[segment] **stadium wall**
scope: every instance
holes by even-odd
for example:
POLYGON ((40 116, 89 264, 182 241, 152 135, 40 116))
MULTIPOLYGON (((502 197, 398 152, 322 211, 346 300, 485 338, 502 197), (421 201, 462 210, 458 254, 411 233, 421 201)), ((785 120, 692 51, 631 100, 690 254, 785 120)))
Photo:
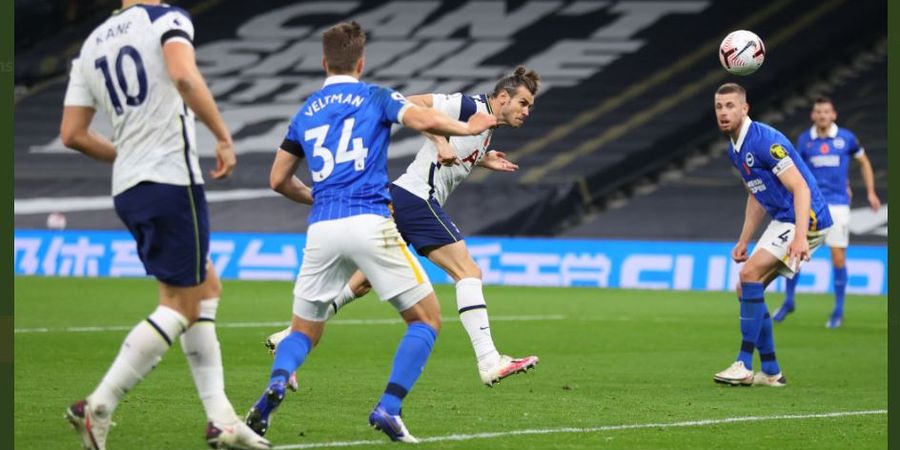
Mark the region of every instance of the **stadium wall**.
MULTIPOLYGON (((541 286, 564 286, 721 291, 732 290, 737 282, 740 265, 733 263, 729 256, 733 243, 717 242, 591 240, 472 237, 467 240, 471 254, 482 268, 485 284, 541 286)), ((105 277, 145 277, 132 237, 124 231, 78 231, 16 230, 14 248, 15 275, 105 277)), ((301 234, 223 233, 212 233, 210 248, 211 257, 223 279, 292 280, 301 262, 306 236, 301 234)), ((887 295, 887 246, 849 246, 847 253, 849 275, 848 292, 854 294, 887 295)), ((828 250, 816 252, 801 275, 798 291, 825 293, 832 289, 832 273, 828 250)), ((451 279, 433 264, 423 259, 423 265, 434 283, 451 283, 451 279)), ((783 290, 783 280, 779 279, 769 289, 777 291, 783 290)))

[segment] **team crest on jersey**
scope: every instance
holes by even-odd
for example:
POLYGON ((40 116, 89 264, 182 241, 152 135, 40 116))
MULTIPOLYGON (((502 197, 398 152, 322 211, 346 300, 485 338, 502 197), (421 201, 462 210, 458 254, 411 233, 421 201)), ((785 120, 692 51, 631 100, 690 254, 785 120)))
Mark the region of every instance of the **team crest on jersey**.
POLYGON ((833 140, 833 144, 836 149, 842 149, 845 147, 846 143, 844 139, 839 137, 837 137, 833 140))
POLYGON ((777 160, 781 160, 787 156, 787 151, 782 145, 778 144, 773 144, 770 148, 770 153, 773 158, 777 160))
POLYGON ((755 159, 753 154, 751 152, 747 152, 744 157, 744 161, 747 167, 753 167, 755 163, 755 159))

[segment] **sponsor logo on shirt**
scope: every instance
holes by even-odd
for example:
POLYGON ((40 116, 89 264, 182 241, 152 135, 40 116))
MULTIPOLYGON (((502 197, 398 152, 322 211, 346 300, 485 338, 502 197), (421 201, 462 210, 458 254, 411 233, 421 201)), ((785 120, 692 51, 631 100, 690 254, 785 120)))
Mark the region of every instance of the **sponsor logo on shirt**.
POLYGON ((815 155, 810 158, 811 164, 815 167, 839 167, 841 163, 839 155, 815 155))
POLYGON ((757 178, 752 180, 747 181, 747 186, 751 193, 755 194, 766 190, 766 186, 762 179, 757 178))

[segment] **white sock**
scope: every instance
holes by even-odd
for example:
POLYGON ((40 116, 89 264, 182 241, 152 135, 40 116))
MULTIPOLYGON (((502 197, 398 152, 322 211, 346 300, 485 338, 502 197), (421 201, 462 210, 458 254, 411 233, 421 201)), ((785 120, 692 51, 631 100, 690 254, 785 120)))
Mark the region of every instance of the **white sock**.
POLYGON ((188 323, 186 318, 173 309, 160 305, 148 318, 135 326, 126 337, 116 358, 96 389, 88 398, 94 412, 102 417, 112 414, 122 397, 146 376, 158 363, 170 347, 173 340, 183 333, 188 323))
POLYGON ((201 301, 199 320, 181 335, 181 345, 189 363, 197 390, 209 420, 227 424, 233 422, 237 416, 225 393, 224 386, 224 376, 220 345, 216 335, 215 320, 219 299, 214 298, 201 301))
POLYGON ((328 318, 332 316, 341 308, 345 306, 357 298, 350 287, 349 283, 344 286, 342 290, 334 300, 333 308, 329 309, 328 318))
POLYGON ((461 322, 469 336, 476 356, 479 368, 483 369, 493 366, 499 358, 499 354, 492 340, 486 305, 482 290, 482 280, 475 278, 464 278, 456 283, 457 304, 461 322))

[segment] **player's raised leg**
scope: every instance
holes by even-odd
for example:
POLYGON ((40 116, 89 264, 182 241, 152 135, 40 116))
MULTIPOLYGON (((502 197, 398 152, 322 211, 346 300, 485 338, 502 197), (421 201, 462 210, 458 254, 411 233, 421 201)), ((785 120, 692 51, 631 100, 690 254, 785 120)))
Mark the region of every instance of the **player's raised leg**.
POLYGON ((537 364, 540 360, 535 355, 522 358, 515 358, 499 353, 493 341, 487 309, 482 286, 482 272, 469 253, 463 239, 454 243, 441 246, 427 252, 428 259, 440 267, 456 281, 457 309, 462 323, 470 339, 476 358, 480 377, 483 383, 490 386, 511 375, 518 373, 523 373, 537 364))

